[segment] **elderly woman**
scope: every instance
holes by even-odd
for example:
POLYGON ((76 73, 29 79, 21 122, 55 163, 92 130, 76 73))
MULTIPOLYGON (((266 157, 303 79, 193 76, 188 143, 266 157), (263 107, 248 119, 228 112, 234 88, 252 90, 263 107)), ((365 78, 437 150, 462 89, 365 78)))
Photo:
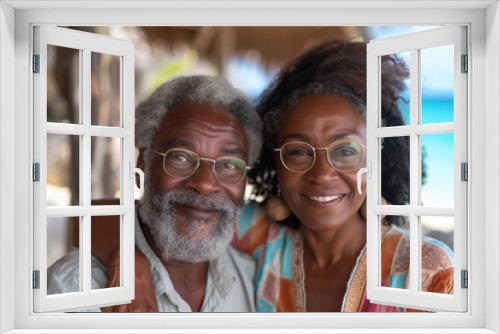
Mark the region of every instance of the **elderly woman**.
MULTIPOLYGON (((281 311, 380 312, 405 310, 390 306, 372 304, 366 298, 366 233, 365 208, 366 194, 360 195, 356 189, 356 172, 365 165, 366 120, 366 45, 362 43, 348 43, 330 41, 309 50, 282 70, 260 99, 258 110, 264 121, 264 147, 260 161, 252 172, 250 182, 254 187, 256 197, 264 198, 265 207, 252 203, 248 204, 238 223, 233 245, 253 256, 258 264, 255 282, 257 311, 268 312, 281 311)), ((406 230, 397 226, 404 222, 394 217, 385 217, 382 244, 382 285, 400 288, 407 288, 409 240, 406 230)), ((382 196, 390 204, 407 204, 409 197, 408 163, 409 143, 405 137, 387 139, 382 154, 384 164, 382 196)), ((422 265, 427 276, 423 281, 423 290, 444 293, 453 293, 452 253, 446 246, 427 240, 423 248, 422 265)), ((403 125, 403 120, 398 105, 401 94, 406 87, 404 81, 409 71, 398 57, 383 57, 382 117, 388 126, 403 125)), ((153 296, 148 284, 136 287, 136 304, 153 296)), ((137 266, 143 266, 145 262, 138 258, 137 266)))
MULTIPOLYGON (((347 43, 331 41, 311 49, 286 67, 264 93, 258 107, 264 122, 264 147, 260 162, 252 174, 252 180, 257 195, 266 197, 266 211, 261 213, 255 205, 249 205, 239 223, 235 245, 255 257, 258 268, 255 282, 257 311, 342 311, 346 312, 367 311, 398 311, 396 307, 371 304, 366 298, 366 247, 365 194, 361 195, 356 190, 356 172, 365 165, 366 117, 366 45, 362 43, 347 43)), ((407 283, 409 238, 405 230, 395 227, 403 222, 394 216, 385 218, 382 243, 382 285, 405 289, 407 283)), ((407 137, 387 139, 381 154, 384 165, 382 196, 390 204, 406 204, 409 198, 408 161, 409 150, 407 137)), ((398 103, 409 71, 397 57, 383 57, 382 119, 389 126, 404 125, 398 103)), ((422 265, 427 276, 423 283, 424 290, 451 294, 453 287, 452 252, 442 244, 425 241, 422 265)))

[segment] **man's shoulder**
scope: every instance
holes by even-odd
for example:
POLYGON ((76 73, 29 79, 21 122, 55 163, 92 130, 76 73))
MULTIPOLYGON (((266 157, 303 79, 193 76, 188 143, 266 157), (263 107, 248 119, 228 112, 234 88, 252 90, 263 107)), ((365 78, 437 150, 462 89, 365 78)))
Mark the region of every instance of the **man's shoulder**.
MULTIPOLYGON (((233 301, 236 295, 237 297, 234 305, 239 305, 239 311, 250 312, 255 312, 255 299, 253 282, 255 277, 256 265, 254 259, 250 256, 241 251, 229 246, 225 254, 229 259, 233 268, 232 269, 238 277, 236 287, 233 288, 231 295, 233 295, 233 301)), ((234 307, 232 307, 232 308, 234 312, 234 307)))
POLYGON ((47 289, 48 294, 55 294, 59 293, 72 292, 79 288, 79 250, 75 248, 68 251, 70 252, 58 260, 47 269, 47 280, 48 284, 47 289))
MULTIPOLYGON (((64 256, 58 260, 47 269, 47 288, 48 294, 56 294, 70 292, 74 292, 79 290, 79 279, 80 257, 78 248, 73 248, 64 256)), ((92 276, 91 285, 92 289, 96 289, 105 288, 107 281, 107 275, 105 266, 95 257, 91 256, 92 276)))
POLYGON ((256 268, 256 262, 254 258, 244 252, 237 249, 232 246, 228 246, 224 255, 228 261, 231 265, 233 270, 237 272, 239 276, 245 280, 252 282, 255 276, 256 268))
POLYGON ((250 277, 253 277, 255 273, 256 263, 252 256, 249 255, 244 252, 237 249, 231 246, 227 247, 227 254, 234 266, 238 268, 250 277))

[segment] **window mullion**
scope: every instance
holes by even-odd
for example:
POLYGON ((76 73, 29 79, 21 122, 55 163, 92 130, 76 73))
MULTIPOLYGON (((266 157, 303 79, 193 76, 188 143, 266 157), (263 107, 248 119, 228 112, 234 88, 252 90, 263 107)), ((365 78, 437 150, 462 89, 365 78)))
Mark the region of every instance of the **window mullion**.
POLYGON ((420 160, 419 153, 419 139, 416 130, 419 123, 420 113, 419 92, 420 88, 419 83, 419 54, 417 49, 411 49, 411 56, 410 79, 410 127, 411 131, 410 138, 410 225, 410 292, 417 292, 419 289, 420 282, 419 265, 420 261, 419 238, 419 226, 418 216, 415 215, 415 209, 418 205, 419 193, 419 187, 420 160))
MULTIPOLYGON (((81 287, 83 292, 90 292, 91 288, 91 218, 90 214, 91 198, 91 134, 88 132, 83 135, 82 156, 81 162, 82 164, 81 168, 82 182, 82 202, 85 212, 83 216, 80 228, 80 263, 81 287)), ((91 53, 89 49, 83 49, 82 54, 82 74, 81 78, 82 90, 82 124, 84 128, 88 129, 90 125, 91 121, 91 53)))

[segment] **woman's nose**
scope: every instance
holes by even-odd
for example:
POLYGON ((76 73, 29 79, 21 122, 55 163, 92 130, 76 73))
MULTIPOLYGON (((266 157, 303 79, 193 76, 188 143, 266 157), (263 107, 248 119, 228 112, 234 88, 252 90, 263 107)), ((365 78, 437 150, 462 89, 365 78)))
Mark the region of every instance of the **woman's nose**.
POLYGON ((306 173, 306 177, 308 181, 315 182, 322 182, 333 179, 339 177, 337 169, 334 169, 328 160, 327 156, 326 151, 317 151, 315 162, 311 169, 306 173))

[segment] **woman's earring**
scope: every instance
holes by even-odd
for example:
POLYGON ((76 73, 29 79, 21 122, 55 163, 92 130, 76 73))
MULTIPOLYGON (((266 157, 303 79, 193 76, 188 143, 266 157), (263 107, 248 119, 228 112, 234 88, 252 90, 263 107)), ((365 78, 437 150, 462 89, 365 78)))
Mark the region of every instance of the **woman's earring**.
POLYGON ((266 210, 267 216, 271 219, 275 221, 280 221, 285 220, 289 216, 291 212, 290 210, 282 198, 278 187, 278 196, 273 196, 267 199, 266 204, 266 210))

